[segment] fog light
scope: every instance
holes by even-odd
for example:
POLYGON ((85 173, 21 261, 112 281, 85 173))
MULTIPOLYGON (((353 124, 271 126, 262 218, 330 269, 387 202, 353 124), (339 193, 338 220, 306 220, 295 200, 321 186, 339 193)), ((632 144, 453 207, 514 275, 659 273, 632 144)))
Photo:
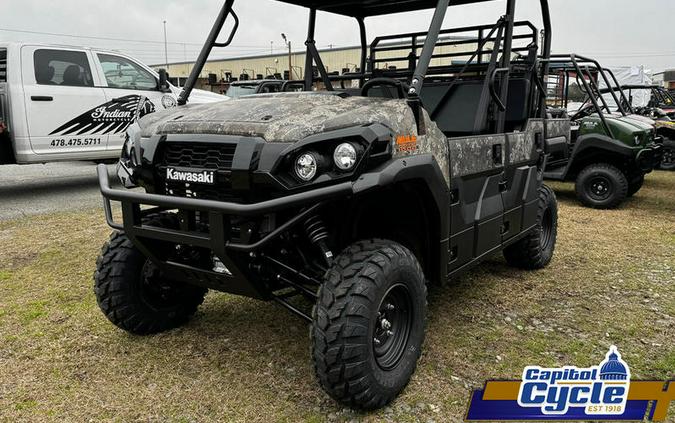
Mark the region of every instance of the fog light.
POLYGON ((295 172, 298 177, 303 181, 307 182, 312 180, 316 175, 318 167, 316 157, 311 153, 305 153, 298 157, 296 161, 295 168, 295 172))
POLYGON ((335 164, 339 169, 344 171, 351 170, 355 166, 357 159, 357 153, 355 148, 352 144, 348 143, 343 143, 338 146, 335 151, 333 156, 335 164))

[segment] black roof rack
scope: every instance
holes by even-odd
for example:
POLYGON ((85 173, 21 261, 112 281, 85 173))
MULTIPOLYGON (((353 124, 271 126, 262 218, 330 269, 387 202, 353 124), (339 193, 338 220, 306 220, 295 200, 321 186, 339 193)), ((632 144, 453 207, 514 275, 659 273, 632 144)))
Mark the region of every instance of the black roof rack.
MULTIPOLYGON (((438 0, 335 0, 331 1, 319 0, 277 0, 281 2, 351 17, 364 17, 382 15, 435 8, 438 4, 438 0)), ((449 5, 456 5, 485 2, 494 0, 452 0, 449 5)))

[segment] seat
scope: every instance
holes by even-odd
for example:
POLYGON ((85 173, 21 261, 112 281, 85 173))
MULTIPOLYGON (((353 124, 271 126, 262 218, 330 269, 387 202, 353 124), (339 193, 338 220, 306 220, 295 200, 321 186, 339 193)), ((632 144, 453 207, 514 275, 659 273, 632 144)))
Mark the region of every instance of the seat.
POLYGON ((530 81, 523 77, 513 77, 509 79, 509 87, 506 114, 505 125, 508 132, 515 130, 521 129, 529 117, 529 113, 530 81))
MULTIPOLYGON (((439 128, 448 136, 469 135, 474 134, 474 124, 480 101, 483 85, 483 80, 468 80, 464 81, 457 81, 453 86, 451 81, 437 83, 431 82, 424 85, 420 95, 423 105, 430 115, 436 115, 435 121, 439 128), (452 90, 444 104, 440 104, 448 89, 452 90)), ((485 128, 479 128, 480 132, 485 128)))
MULTIPOLYGON (((480 105, 480 98, 483 92, 484 80, 477 79, 475 80, 462 80, 454 83, 450 81, 438 82, 430 82, 424 85, 420 96, 425 107, 431 116, 436 116, 435 120, 440 129, 448 136, 463 136, 481 133, 486 130, 487 122, 478 128, 474 128, 475 121, 480 105), (448 89, 452 90, 444 104, 440 104, 448 89)), ((522 76, 509 79, 509 91, 505 122, 507 131, 518 129, 529 119, 529 111, 530 81, 522 76)))
POLYGON ((63 81, 60 85, 75 86, 85 86, 82 74, 79 65, 71 65, 66 68, 63 77, 63 81))
POLYGON ((43 66, 36 68, 36 83, 43 85, 55 85, 55 82, 52 80, 54 76, 55 72, 54 67, 47 65, 48 66, 43 66))

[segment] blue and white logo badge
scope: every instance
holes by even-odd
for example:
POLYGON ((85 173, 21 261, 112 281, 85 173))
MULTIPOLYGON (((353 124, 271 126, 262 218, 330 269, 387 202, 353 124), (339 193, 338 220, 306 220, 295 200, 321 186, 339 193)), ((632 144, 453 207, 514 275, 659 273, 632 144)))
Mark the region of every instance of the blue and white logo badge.
POLYGON ((563 415, 567 413, 570 407, 584 407, 586 415, 619 415, 624 413, 628 396, 630 381, 630 370, 627 364, 621 359, 621 355, 616 346, 611 346, 604 361, 600 365, 587 368, 580 368, 573 366, 568 366, 560 368, 544 368, 536 366, 529 366, 524 369, 518 397, 518 405, 527 408, 540 408, 543 415, 563 415))

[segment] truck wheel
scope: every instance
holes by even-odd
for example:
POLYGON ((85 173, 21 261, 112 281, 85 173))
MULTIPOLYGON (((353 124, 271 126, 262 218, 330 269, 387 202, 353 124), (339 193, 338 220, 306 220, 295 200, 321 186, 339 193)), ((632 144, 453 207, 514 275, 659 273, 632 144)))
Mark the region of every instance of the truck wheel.
POLYGON ((523 269, 530 270, 534 270, 543 268, 549 264, 553 256, 557 238, 558 206, 556 197, 553 191, 547 185, 542 185, 539 191, 539 204, 537 218, 537 223, 534 229, 524 238, 506 248, 503 253, 506 260, 509 265, 523 269))
MULTIPOLYGON (((178 327, 187 322, 203 301, 207 290, 200 287, 169 281, 162 277, 158 268, 138 250, 123 232, 114 232, 97 260, 97 267, 94 277, 94 289, 99 307, 110 321, 121 329, 134 334, 143 335, 158 333, 178 327)), ((175 227, 176 219, 167 213, 149 218, 145 223, 151 226, 175 227)))
POLYGON ((628 192, 628 182, 626 177, 622 171, 610 164, 601 163, 589 165, 580 172, 577 178, 576 185, 576 193, 579 199, 585 206, 600 209, 612 209, 617 207, 626 199, 628 192))
POLYGON ((675 148, 671 147, 664 147, 663 157, 659 167, 662 170, 675 170, 675 148))
POLYGON ((645 176, 644 174, 640 174, 638 175, 633 177, 629 183, 627 193, 627 197, 631 197, 633 196, 638 192, 639 192, 643 185, 645 180, 645 176))
POLYGON ((313 313, 311 332, 312 353, 316 375, 322 387, 332 398, 345 405, 366 410, 377 409, 391 402, 405 388, 416 368, 424 338, 427 304, 425 278, 420 265, 414 255, 406 248, 394 242, 381 240, 359 241, 341 253, 327 272, 313 313))

